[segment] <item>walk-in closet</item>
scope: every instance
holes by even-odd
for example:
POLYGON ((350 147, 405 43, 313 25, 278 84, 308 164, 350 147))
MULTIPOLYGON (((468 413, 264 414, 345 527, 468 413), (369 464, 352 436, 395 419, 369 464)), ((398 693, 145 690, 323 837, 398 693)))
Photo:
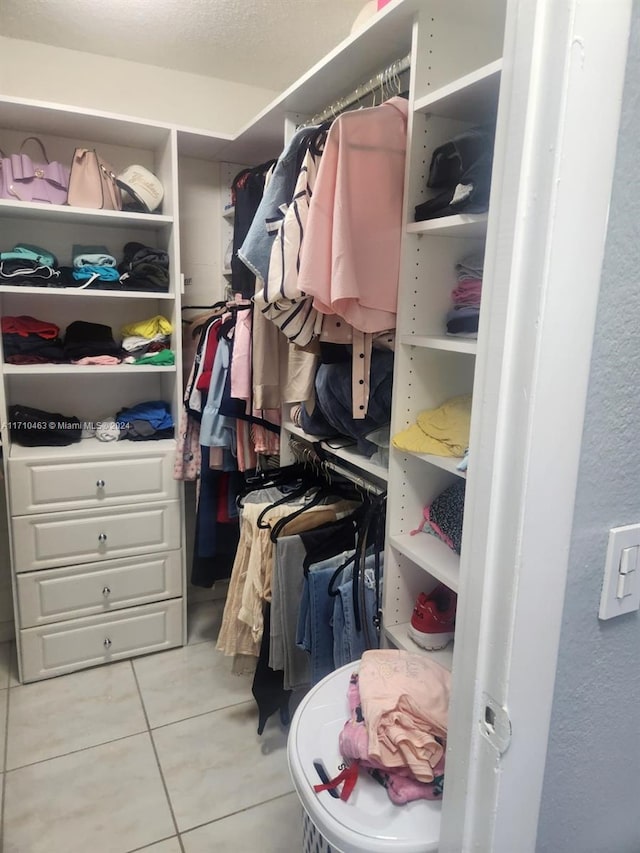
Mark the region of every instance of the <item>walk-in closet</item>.
POLYGON ((295 0, 116 6, 8 0, 0 12, 0 419, 3 487, 0 517, 0 853, 249 853, 552 853, 626 853, 640 849, 635 780, 640 769, 638 639, 637 376, 637 84, 640 72, 640 15, 630 0, 328 0, 295 0))

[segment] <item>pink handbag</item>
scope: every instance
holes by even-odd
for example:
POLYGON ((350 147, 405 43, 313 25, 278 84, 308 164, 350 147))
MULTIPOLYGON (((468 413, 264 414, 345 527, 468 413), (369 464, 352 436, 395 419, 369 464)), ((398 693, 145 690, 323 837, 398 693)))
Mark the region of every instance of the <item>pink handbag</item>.
POLYGON ((0 150, 0 198, 32 202, 56 204, 62 205, 66 202, 70 169, 58 162, 50 162, 42 141, 36 137, 28 137, 23 142, 18 153, 7 156, 0 150), (38 143, 44 162, 35 162, 23 150, 26 144, 31 141, 38 143))
POLYGON ((116 176, 112 167, 93 149, 76 148, 74 152, 70 175, 68 197, 67 201, 69 205, 94 209, 122 210, 122 199, 120 189, 116 182, 116 176))

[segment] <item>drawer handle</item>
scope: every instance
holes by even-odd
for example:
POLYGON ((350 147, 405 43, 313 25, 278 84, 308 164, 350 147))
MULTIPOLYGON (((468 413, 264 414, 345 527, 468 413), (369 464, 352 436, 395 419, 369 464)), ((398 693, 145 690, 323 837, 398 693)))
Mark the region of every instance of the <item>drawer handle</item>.
POLYGON ((111 589, 107 586, 105 586, 102 591, 102 593, 105 598, 109 596, 111 593, 111 589))
POLYGON ((103 644, 106 649, 108 649, 111 647, 112 643, 111 639, 107 637, 104 641, 104 644, 103 644))
POLYGON ((107 540, 107 534, 105 533, 100 533, 98 537, 98 541, 101 542, 106 542, 107 540))
POLYGON ((104 489, 106 484, 105 485, 105 481, 101 479, 99 479, 96 483, 97 488, 100 489, 104 489))

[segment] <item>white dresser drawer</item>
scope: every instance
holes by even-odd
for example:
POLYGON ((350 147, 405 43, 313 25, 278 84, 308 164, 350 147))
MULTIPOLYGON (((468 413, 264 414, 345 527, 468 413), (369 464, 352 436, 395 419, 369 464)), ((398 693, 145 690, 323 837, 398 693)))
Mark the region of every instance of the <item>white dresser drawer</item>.
POLYGON ((12 515, 17 516, 30 513, 54 511, 176 499, 179 494, 179 484, 173 477, 174 454, 147 451, 135 456, 129 453, 118 456, 117 452, 104 459, 88 456, 84 458, 35 460, 18 458, 9 460, 9 484, 12 515))
POLYGON ((126 607, 182 596, 182 564, 180 550, 167 553, 122 559, 22 574, 17 576, 18 599, 22 627, 30 627, 68 619, 106 613, 126 607))
POLYGON ((21 630, 19 636, 21 651, 22 681, 32 681, 99 664, 180 645, 182 641, 182 599, 173 599, 168 601, 123 610, 113 614, 95 616, 21 630))
POLYGON ((178 549, 180 545, 181 516, 179 501, 99 509, 20 516, 12 519, 14 562, 16 573, 141 554, 156 553, 178 549))

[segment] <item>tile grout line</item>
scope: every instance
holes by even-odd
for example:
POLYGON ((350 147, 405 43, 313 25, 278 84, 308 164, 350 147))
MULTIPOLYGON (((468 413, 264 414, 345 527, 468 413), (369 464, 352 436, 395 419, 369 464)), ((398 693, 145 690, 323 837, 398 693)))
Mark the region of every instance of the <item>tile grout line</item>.
POLYGON ((176 725, 180 723, 199 718, 199 717, 225 710, 238 707, 242 705, 248 704, 253 700, 247 699, 237 702, 200 712, 152 727, 150 727, 150 731, 156 731, 166 727, 176 725))
POLYGON ((64 753, 54 755, 11 768, 7 768, 5 772, 10 773, 50 761, 60 759, 65 757, 105 746, 109 744, 144 734, 147 730, 143 730, 118 737, 99 743, 70 750, 64 753))
POLYGON ((151 844, 140 847, 127 851, 127 853, 144 853, 145 850, 150 850, 155 846, 162 843, 173 840, 175 837, 179 841, 179 836, 172 835, 151 843, 151 844))
MULTIPOLYGON (((297 793, 294 786, 292 790, 263 801, 254 804, 230 813, 223 815, 210 821, 205 822, 183 830, 183 834, 185 834, 202 828, 226 819, 230 817, 245 813, 261 806, 273 803, 284 798, 297 793)), ((302 810, 302 805, 300 802, 300 807, 302 810)))
POLYGON ((163 787, 178 841, 182 853, 186 853, 182 840, 167 785, 159 758, 142 693, 135 668, 133 660, 129 660, 138 692, 144 715, 150 740, 163 787))
POLYGON ((2 793, 0 805, 0 851, 4 850, 5 803, 7 783, 6 770, 8 747, 9 711, 10 694, 9 685, 9 674, 8 672, 7 682, 5 711, 6 717, 3 735, 4 741, 4 757, 2 765, 3 782, 2 789, 2 793))

